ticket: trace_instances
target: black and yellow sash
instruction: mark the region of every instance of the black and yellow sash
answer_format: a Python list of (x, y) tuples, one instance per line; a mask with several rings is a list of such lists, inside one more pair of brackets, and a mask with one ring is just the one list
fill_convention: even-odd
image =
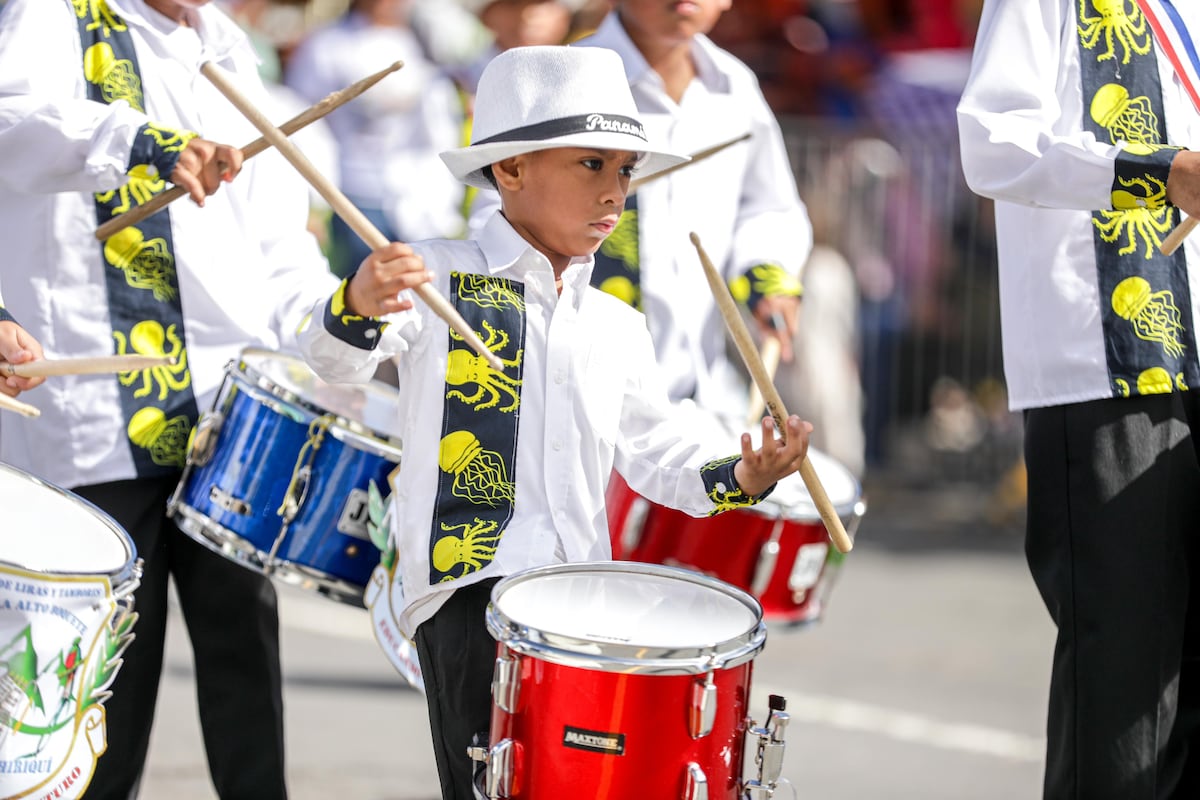
[(491, 367), (451, 329), (446, 374), (444, 410), (438, 460), (439, 474), (430, 541), (430, 585), (451, 581), (480, 570), (493, 561), (502, 536), (513, 515), (515, 500), (515, 471), (525, 340), (524, 285), (501, 278), (468, 273), (451, 273), (450, 296), (458, 312), (506, 367), (502, 373)]
[(1107, 363), (1114, 396), (1163, 394), (1197, 385), (1197, 357), (1186, 258), (1182, 249), (1168, 257), (1159, 253), (1158, 246), (1178, 221), (1175, 209), (1166, 202), (1166, 179), (1177, 148), (1169, 147), (1156, 52), (1149, 25), (1135, 2), (1127, 0), (1100, 14), (1088, 0), (1077, 0), (1085, 129), (1102, 142), (1125, 142), (1123, 153), (1118, 154), (1111, 193), (1112, 209), (1093, 212), (1094, 242)]
[[(130, 449), (138, 477), (161, 475), (183, 466), (187, 437), (198, 416), (187, 359), (184, 325), (169, 213), (165, 208), (136, 226), (129, 227), (107, 239), (100, 248), (105, 265), (106, 288), (116, 354), (174, 355), (176, 366), (121, 373), (117, 377)], [(83, 51), (83, 68), (90, 100), (108, 104), (122, 100), (142, 112), (145, 106), (135, 47), (125, 22), (115, 15), (104, 0), (72, 0)], [(117, 190), (95, 194), (97, 221), (102, 224), (166, 189), (165, 181), (193, 133), (170, 130), (147, 124), (139, 130), (129, 162), (129, 181)]]

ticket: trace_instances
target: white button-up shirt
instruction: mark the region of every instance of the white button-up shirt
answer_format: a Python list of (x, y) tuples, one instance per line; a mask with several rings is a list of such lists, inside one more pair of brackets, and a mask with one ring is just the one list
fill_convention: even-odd
[(718, 432), (704, 430), (669, 405), (642, 314), (588, 285), (593, 258), (578, 258), (564, 271), (560, 296), (549, 261), (515, 232), (501, 214), (494, 214), (474, 240), (413, 243), (435, 276), (432, 286), (445, 297), (449, 291), (451, 271), (502, 277), (525, 284), (526, 333), (516, 453), (514, 513), (492, 563), (448, 584), (429, 585), (430, 534), (439, 472), (437, 461), (446, 393), (447, 325), (423, 304), (392, 317), (375, 350), (360, 349), (335, 337), (322, 325), (324, 306), (316, 308), (300, 339), (306, 359), (326, 381), (365, 381), (381, 359), (398, 355), (400, 423), (405, 451), (393, 489), (392, 526), (400, 553), (398, 571), (407, 604), (399, 622), (409, 635), (436, 611), (456, 586), (549, 563), (612, 558), (604, 499), (613, 466), (635, 490), (653, 501), (700, 517), (715, 510), (699, 471), (706, 463), (732, 455)]
[[(958, 109), (963, 168), (972, 190), (996, 200), (996, 233), (1000, 272), (1001, 311), (1006, 382), (1012, 409), (1024, 409), (1112, 397), (1103, 330), (1097, 277), (1092, 210), (1111, 209), (1115, 158), (1124, 145), (1100, 140), (1082, 128), (1084, 108), (1076, 11), (1062, 0), (995, 0), (984, 5), (971, 74)], [(1200, 141), (1200, 118), (1160, 48), (1157, 58), (1169, 144), (1188, 146)], [(1199, 319), (1200, 237), (1193, 236), (1184, 243), (1192, 298), (1175, 298), (1182, 305), (1190, 302), (1192, 320)], [(1190, 2), (1175, 5), (1195, 35), (1200, 32), (1200, 8)], [(1123, 39), (1113, 34), (1117, 50), (1113, 66), (1119, 69)]]
[(641, 119), (652, 141), (669, 152), (692, 154), (750, 132), (751, 139), (646, 184), (637, 190), (643, 308), (672, 399), (694, 397), (699, 405), (721, 415), (744, 417), (748, 387), (727, 354), (726, 331), (688, 233), (697, 233), (714, 264), (731, 280), (757, 264), (776, 263), (798, 277), (812, 247), (812, 228), (799, 196), (778, 122), (764, 99), (754, 74), (741, 62), (703, 36), (693, 37), (691, 49), (698, 73), (678, 104), (667, 95), (663, 82), (634, 45), (615, 12), (608, 15), (595, 34), (575, 45), (607, 47), (620, 54)]
[[(127, 22), (141, 65), (146, 114), (121, 101), (108, 106), (87, 99), (79, 34), (70, 4), (56, 0), (8, 0), (0, 17), (0, 240), (4, 241), (0, 278), (22, 325), (42, 344), (47, 358), (111, 355), (114, 351), (100, 243), (94, 237), (96, 214), (92, 193), (123, 186), (132, 143), (139, 127), (148, 122), (198, 132), (206, 138), (242, 147), (259, 133), (198, 71), (205, 60), (230, 71), (239, 89), (269, 114), (270, 105), (257, 73), (256, 59), (241, 30), (213, 5), (192, 10), (192, 27), (181, 27), (137, 0), (107, 0), (112, 10)], [(169, 206), (192, 384), (200, 410), (209, 407), (227, 366), (245, 346), (294, 347), (294, 330), (317, 297), (326, 296), (337, 283), (312, 236), (306, 233), (307, 192), (297, 173), (276, 153), (268, 151), (247, 162), (241, 174), (198, 207), (185, 197)], [(65, 487), (128, 479), (135, 475), (121, 410), (117, 375), (55, 376), (26, 396), (43, 414), (32, 421), (10, 414), (0, 419), (0, 459)]]

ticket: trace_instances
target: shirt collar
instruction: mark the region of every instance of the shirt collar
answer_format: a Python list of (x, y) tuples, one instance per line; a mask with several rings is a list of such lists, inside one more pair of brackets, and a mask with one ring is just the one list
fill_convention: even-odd
[[(662, 81), (633, 42), (620, 20), (619, 13), (615, 12), (607, 15), (601, 23), (594, 35), (587, 40), (588, 44), (614, 50), (621, 57), (629, 84), (633, 87), (648, 80), (661, 88)], [(692, 38), (691, 51), (697, 70), (697, 78), (710, 92), (729, 93), (730, 85), (730, 74), (721, 68), (718, 56), (719, 48), (706, 36), (698, 34)]]
[[(516, 231), (500, 211), (496, 210), (479, 231), (475, 240), (485, 259), (489, 273), (525, 283), (531, 273), (541, 272), (552, 275), (552, 268), (547, 257), (535, 248)], [(580, 294), (591, 278), (594, 257), (590, 255), (573, 258), (562, 276), (565, 283), (572, 286)]]
[[(190, 22), (210, 59), (218, 61), (225, 59), (239, 47), (243, 47), (252, 52), (248, 38), (242, 28), (212, 3), (189, 10)], [(108, 0), (108, 4), (116, 14), (128, 23), (157, 31), (162, 35), (168, 35), (174, 30), (162, 15), (149, 7), (141, 0)]]

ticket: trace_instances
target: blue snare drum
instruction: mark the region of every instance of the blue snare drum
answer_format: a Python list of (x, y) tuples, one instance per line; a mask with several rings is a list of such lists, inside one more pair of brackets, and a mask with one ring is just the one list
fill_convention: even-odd
[(196, 540), (250, 568), (353, 605), (363, 606), (362, 594), (381, 554), (368, 533), (368, 486), (373, 482), (384, 497), (390, 492), (386, 479), (401, 459), (395, 388), (379, 381), (362, 384), (326, 384), (298, 357), (250, 348), (230, 365), (211, 412), (202, 415), (189, 447), (188, 464), (167, 509), (182, 530)]

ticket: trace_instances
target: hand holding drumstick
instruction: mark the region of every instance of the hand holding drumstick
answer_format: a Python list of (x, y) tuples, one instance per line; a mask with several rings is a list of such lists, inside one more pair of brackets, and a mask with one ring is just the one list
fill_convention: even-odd
[[(15, 366), (43, 359), (43, 351), (39, 342), (14, 321), (0, 321), (0, 359)], [(10, 374), (0, 379), (0, 393), (14, 398), (20, 392), (30, 390), (41, 384), (45, 378), (38, 376), (19, 376)]]
[[(691, 240), (697, 251), (720, 312), (739, 352), (764, 398), (775, 426), (770, 425), (768, 420), (763, 420), (764, 450), (772, 428), (777, 426), (783, 436), (791, 436), (801, 423), (796, 417), (787, 418), (786, 428), (783, 424), (787, 414), (778, 392), (769, 378), (755, 348), (749, 332), (727, 287), (701, 245), (697, 234), (691, 233)], [(833, 544), (841, 553), (849, 553), (853, 544), (807, 455), (805, 446), (805, 453), (799, 467), (799, 472), (820, 515)], [(743, 434), (743, 456), (747, 448), (748, 435)]]

